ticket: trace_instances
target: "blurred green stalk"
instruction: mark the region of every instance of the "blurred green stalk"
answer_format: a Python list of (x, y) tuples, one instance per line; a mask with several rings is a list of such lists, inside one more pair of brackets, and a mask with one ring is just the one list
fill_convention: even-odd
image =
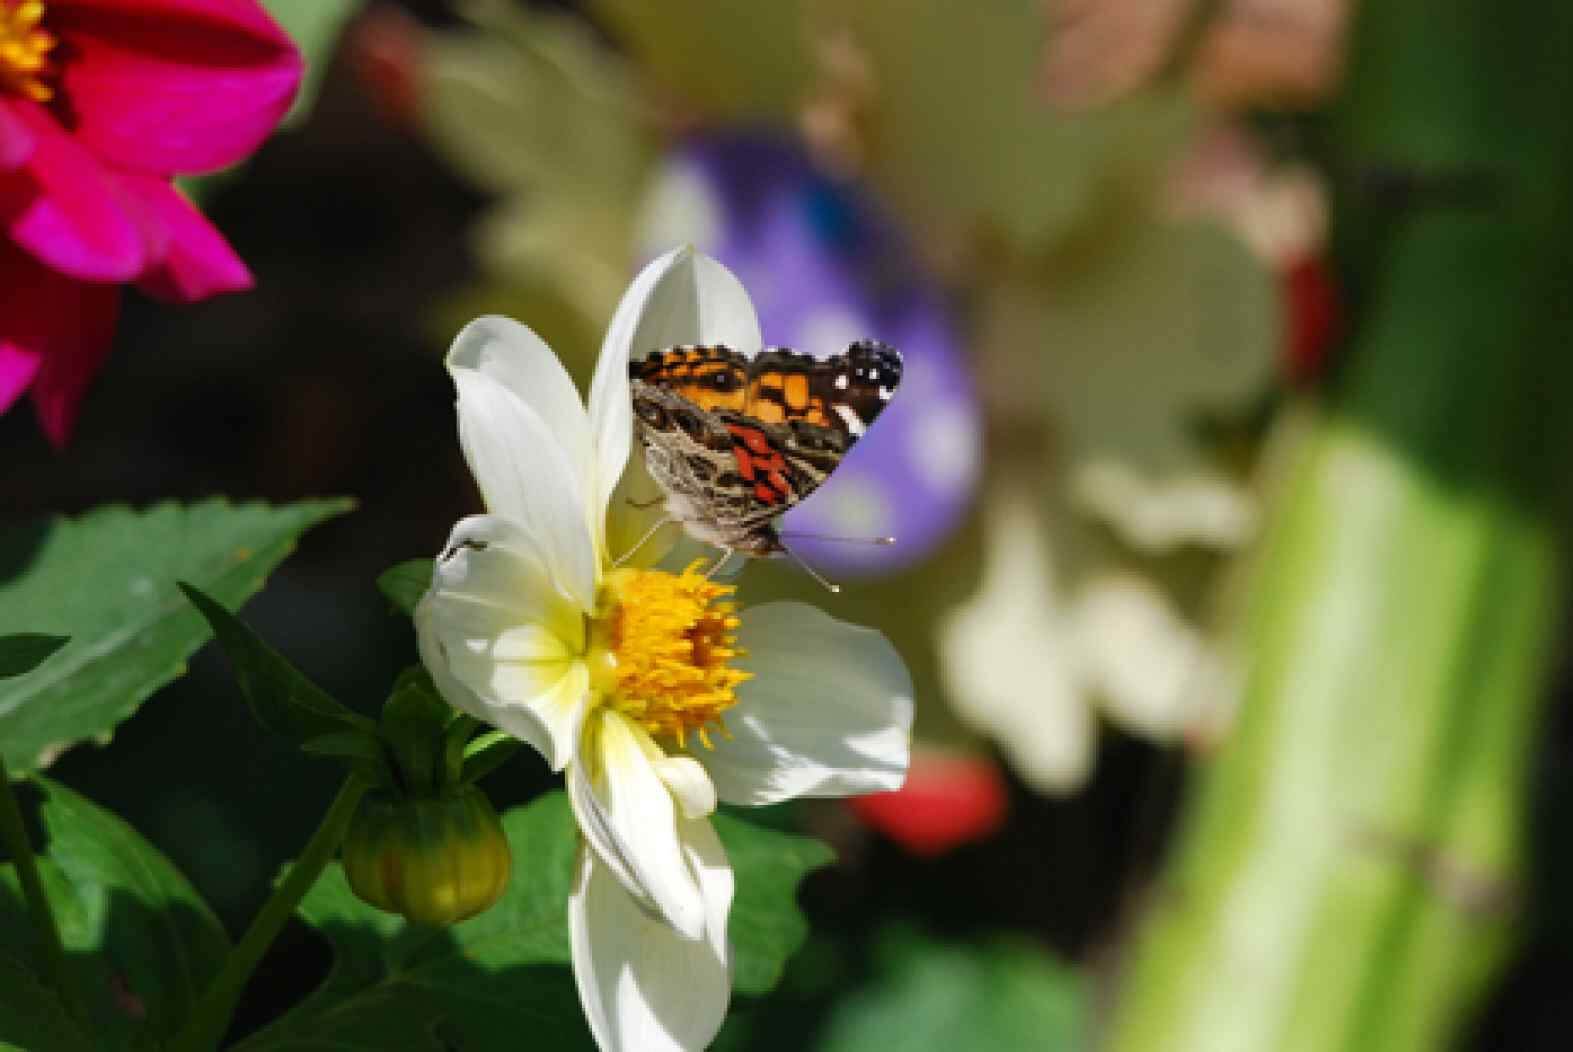
[(1573, 411), (1573, 118), (1573, 5), (1477, 0), (1392, 0), (1359, 5), (1344, 104), (1333, 116), (1331, 144), (1342, 167), (1335, 225), (1337, 260), (1352, 298), (1347, 366), (1326, 414), (1297, 461), (1265, 537), (1243, 629), (1246, 680), (1239, 721), (1225, 749), (1201, 775), (1173, 856), (1133, 950), (1108, 1045), (1119, 1052), (1284, 1052), (1439, 1049), (1459, 1039), (1521, 931), (1528, 768), (1542, 714), (1548, 658), (1562, 614)]

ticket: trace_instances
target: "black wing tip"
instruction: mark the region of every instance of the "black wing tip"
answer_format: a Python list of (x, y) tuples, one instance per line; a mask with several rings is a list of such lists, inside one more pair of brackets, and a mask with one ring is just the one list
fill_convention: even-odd
[(870, 338), (859, 340), (851, 344), (846, 352), (848, 361), (855, 367), (860, 365), (866, 367), (883, 386), (894, 387), (901, 377), (903, 369), (903, 357), (897, 348), (879, 340)]

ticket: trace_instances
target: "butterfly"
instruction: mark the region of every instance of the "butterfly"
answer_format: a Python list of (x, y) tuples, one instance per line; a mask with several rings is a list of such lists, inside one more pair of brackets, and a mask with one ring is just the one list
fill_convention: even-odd
[(889, 402), (902, 378), (903, 360), (896, 349), (873, 339), (852, 343), (846, 352), (823, 360), (785, 348), (770, 348), (751, 358), (724, 346), (675, 346), (630, 363), (633, 416), (649, 473), (663, 491), (667, 514), (697, 539), (727, 551), (763, 557), (786, 551), (775, 520), (821, 485)]

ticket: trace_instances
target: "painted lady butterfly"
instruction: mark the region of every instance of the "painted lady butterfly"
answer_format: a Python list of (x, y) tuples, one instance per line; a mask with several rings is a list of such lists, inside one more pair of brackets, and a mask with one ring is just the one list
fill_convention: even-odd
[(770, 348), (752, 358), (723, 346), (677, 346), (629, 364), (634, 418), (650, 474), (664, 492), (667, 513), (697, 539), (726, 550), (764, 557), (786, 551), (774, 521), (823, 482), (885, 407), (902, 377), (902, 358), (894, 348), (872, 339), (853, 343), (845, 353), (822, 360), (784, 348)]

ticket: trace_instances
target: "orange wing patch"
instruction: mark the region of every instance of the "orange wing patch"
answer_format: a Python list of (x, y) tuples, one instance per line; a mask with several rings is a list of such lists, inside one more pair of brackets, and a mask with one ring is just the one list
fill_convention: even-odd
[(796, 420), (824, 427), (834, 426), (828, 410), (820, 396), (812, 391), (809, 377), (805, 373), (773, 370), (763, 372), (754, 378), (748, 387), (745, 414), (763, 423), (777, 424)]
[(647, 381), (658, 383), (687, 399), (705, 411), (746, 411), (748, 399), (748, 381), (745, 367), (731, 353), (719, 348), (685, 346), (673, 348), (649, 359), (641, 377)]

